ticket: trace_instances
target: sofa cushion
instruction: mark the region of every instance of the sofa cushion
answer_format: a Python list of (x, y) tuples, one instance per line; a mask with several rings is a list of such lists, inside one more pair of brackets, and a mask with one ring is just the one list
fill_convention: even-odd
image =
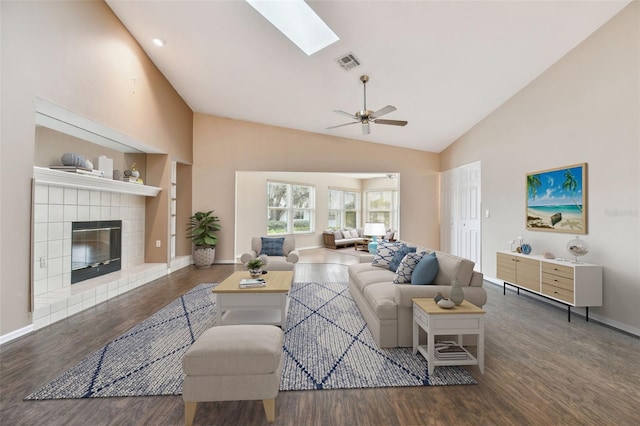
[(339, 240), (343, 239), (343, 235), (342, 231), (334, 231), (334, 240)]
[(389, 264), (389, 271), (396, 272), (402, 260), (407, 254), (416, 252), (416, 247), (410, 247), (406, 245), (402, 245), (394, 255), (392, 259)]
[(455, 277), (457, 277), (462, 262), (462, 258), (441, 252), (437, 252), (436, 256), (438, 260), (439, 269), (438, 274), (434, 280), (434, 284), (443, 285), (451, 285), (451, 280)]
[(283, 256), (284, 237), (275, 238), (269, 237), (261, 237), (261, 248), (260, 255), (275, 256)]
[(436, 277), (439, 271), (439, 264), (435, 252), (433, 252), (421, 258), (414, 270), (410, 280), (411, 284), (416, 285), (433, 284)]
[(383, 243), (378, 243), (378, 248), (373, 260), (370, 264), (380, 267), (388, 268), (395, 254), (399, 249), (402, 244), (396, 243)]
[(367, 285), (362, 292), (369, 305), (379, 320), (392, 320), (397, 319), (397, 305), (395, 299), (395, 287), (388, 281)]
[(427, 253), (426, 251), (422, 251), (417, 253), (408, 253), (402, 260), (396, 271), (395, 277), (393, 281), (396, 284), (410, 283), (412, 274), (415, 268), (420, 261)]

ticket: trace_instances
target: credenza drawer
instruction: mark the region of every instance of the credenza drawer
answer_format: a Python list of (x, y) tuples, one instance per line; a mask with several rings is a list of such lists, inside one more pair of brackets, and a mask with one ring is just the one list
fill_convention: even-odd
[(575, 303), (574, 302), (574, 292), (567, 290), (563, 288), (543, 283), (542, 286), (542, 293), (551, 297), (565, 301), (571, 304)]
[(560, 276), (573, 280), (574, 276), (574, 268), (570, 266), (559, 265), (552, 263), (546, 262), (542, 262), (542, 272)]
[(574, 282), (573, 278), (567, 278), (563, 276), (551, 274), (543, 272), (542, 277), (542, 283), (545, 284), (554, 286), (559, 287), (572, 292), (574, 291)]

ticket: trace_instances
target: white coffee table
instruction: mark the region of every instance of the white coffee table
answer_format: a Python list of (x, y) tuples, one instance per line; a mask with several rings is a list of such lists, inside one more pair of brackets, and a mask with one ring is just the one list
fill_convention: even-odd
[[(440, 308), (432, 298), (413, 298), (413, 354), (421, 353), (427, 359), (429, 375), (433, 374), (435, 366), (468, 365), (478, 365), (482, 374), (484, 374), (484, 317), (485, 311), (467, 301), (463, 301), (461, 305), (448, 309)], [(436, 335), (457, 335), (457, 344), (462, 345), (462, 335), (478, 335), (476, 358), (466, 350), (466, 359), (437, 359), (434, 352), (435, 339)], [(427, 332), (427, 345), (419, 345), (419, 331), (420, 327)]]
[(284, 328), (287, 308), (288, 293), (291, 287), (293, 275), (293, 271), (271, 271), (261, 277), (265, 279), (267, 285), (265, 287), (240, 289), (239, 284), (241, 279), (251, 278), (247, 271), (236, 271), (212, 290), (216, 297), (217, 325), (244, 324), (263, 324), (276, 325)]

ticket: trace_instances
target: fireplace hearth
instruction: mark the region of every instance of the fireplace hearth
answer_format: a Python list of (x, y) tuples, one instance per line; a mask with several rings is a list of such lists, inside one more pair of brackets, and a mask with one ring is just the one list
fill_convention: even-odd
[(71, 278), (71, 285), (91, 278), (107, 274), (121, 269), (121, 262), (122, 220), (111, 220), (109, 221), (85, 221), (72, 223)]

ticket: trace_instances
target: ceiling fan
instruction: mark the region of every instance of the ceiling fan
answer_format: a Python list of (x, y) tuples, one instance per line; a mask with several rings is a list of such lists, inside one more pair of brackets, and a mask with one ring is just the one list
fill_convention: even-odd
[(363, 110), (359, 111), (354, 114), (352, 114), (339, 110), (333, 110), (335, 112), (349, 117), (357, 121), (329, 127), (326, 129), (332, 129), (353, 124), (362, 123), (362, 133), (365, 135), (370, 133), (370, 123), (400, 126), (405, 126), (409, 122), (400, 120), (394, 120), (380, 119), (380, 117), (396, 110), (395, 106), (388, 105), (376, 111), (375, 112), (367, 109), (366, 102), (366, 85), (369, 80), (368, 75), (363, 75), (359, 78), (364, 87), (364, 105)]

